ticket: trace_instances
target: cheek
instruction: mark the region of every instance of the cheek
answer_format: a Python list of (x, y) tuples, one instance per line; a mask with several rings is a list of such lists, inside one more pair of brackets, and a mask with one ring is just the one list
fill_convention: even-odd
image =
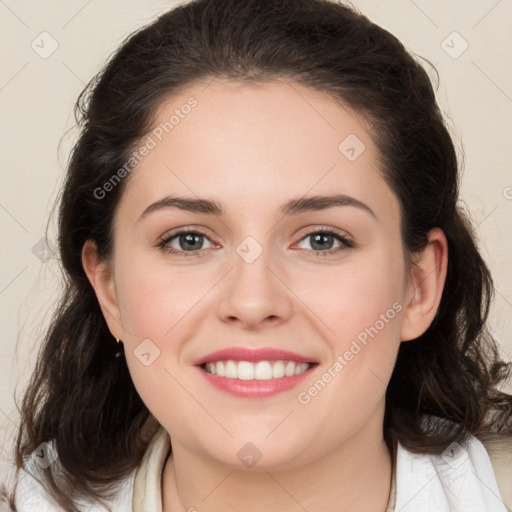
[[(190, 406), (191, 399), (183, 385), (186, 380), (180, 372), (176, 362), (187, 339), (195, 335), (194, 305), (205, 292), (200, 280), (189, 279), (186, 272), (168, 266), (151, 264), (133, 258), (118, 265), (117, 269), (122, 279), (118, 280), (117, 293), (125, 330), (124, 349), (128, 368), (134, 385), (143, 402), (160, 423), (173, 426), (173, 434), (179, 433), (183, 422), (183, 413), (188, 410), (187, 421), (199, 411)], [(187, 336), (182, 336), (185, 328)]]
[(194, 315), (194, 310), (200, 300), (215, 283), (214, 277), (207, 272), (183, 266), (167, 264), (163, 261), (156, 261), (150, 258), (134, 258), (119, 264), (117, 271), (119, 276), (117, 288), (118, 299), (122, 317), (123, 325), (133, 343), (139, 342), (145, 338), (160, 340), (168, 339), (173, 333), (173, 328), (184, 318), (188, 323)]
[(330, 342), (331, 347), (339, 354), (350, 348), (351, 340), (359, 339), (363, 343), (368, 339), (378, 338), (383, 344), (388, 340), (392, 343), (396, 343), (399, 332), (404, 287), (402, 263), (395, 251), (383, 250), (379, 252), (355, 257), (335, 267), (315, 273), (314, 279), (306, 275), (296, 275), (294, 290), (301, 297), (305, 298), (304, 302), (316, 317), (315, 324), (322, 327), (322, 333)]
[[(303, 394), (297, 397), (302, 405), (311, 405), (321, 418), (325, 411), (343, 421), (347, 410), (354, 414), (354, 423), (359, 414), (361, 421), (383, 397), (393, 368), (400, 343), (400, 328), (404, 309), (403, 300), (403, 268), (397, 255), (390, 252), (383, 252), (368, 259), (355, 259), (352, 264), (337, 268), (328, 275), (316, 275), (314, 288), (309, 283), (308, 305), (315, 314), (315, 322), (328, 346), (330, 359), (312, 387), (301, 390)], [(304, 293), (308, 283), (304, 282), (300, 293)]]
[[(182, 425), (182, 412), (189, 409), (189, 415), (197, 413), (200, 417), (200, 411), (190, 407), (190, 396), (181, 384), (186, 381), (177, 362), (187, 341), (199, 335), (201, 323), (198, 315), (204, 315), (205, 296), (218, 279), (211, 272), (170, 265), (163, 262), (156, 263), (135, 256), (115, 263), (118, 276), (116, 288), (125, 333), (123, 340), (127, 364), (135, 387), (142, 400), (158, 420), (168, 425)], [(208, 308), (213, 311), (211, 303)]]
[[(400, 327), (404, 309), (403, 298), (403, 267), (397, 254), (385, 251), (370, 261), (359, 261), (347, 271), (331, 277), (331, 283), (325, 280), (323, 288), (329, 291), (324, 295), (322, 319), (330, 328), (324, 332), (331, 348), (331, 362), (310, 388), (302, 390), (299, 400), (311, 414), (315, 412), (322, 420), (329, 423), (332, 436), (339, 429), (357, 430), (382, 401), (394, 366), (400, 342)], [(350, 411), (351, 421), (347, 423), (347, 411)]]

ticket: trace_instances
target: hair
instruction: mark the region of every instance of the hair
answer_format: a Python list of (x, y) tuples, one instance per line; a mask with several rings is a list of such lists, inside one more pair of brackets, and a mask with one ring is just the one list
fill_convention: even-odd
[[(397, 441), (415, 453), (440, 453), (452, 442), (464, 442), (470, 434), (482, 438), (512, 434), (512, 396), (498, 390), (509, 374), (510, 364), (501, 360), (497, 344), (486, 325), (494, 290), (490, 272), (479, 252), (471, 221), (459, 204), (459, 161), (426, 70), (398, 39), (349, 6), (327, 0), (194, 0), (175, 7), (129, 36), (79, 95), (74, 112), (80, 133), (71, 153), (58, 211), (59, 249), (65, 288), (43, 342), (34, 371), (22, 401), (21, 420), (14, 449), (17, 470), (24, 467), (26, 459), (43, 442), (53, 441), (59, 461), (39, 473), (46, 492), (65, 510), (78, 512), (78, 497), (101, 502), (109, 497), (113, 486), (137, 468), (153, 434), (160, 427), (139, 396), (131, 380), (123, 351), (116, 354), (116, 345), (82, 265), (81, 252), (86, 240), (95, 242), (100, 258), (109, 259), (113, 245), (112, 218), (127, 182), (126, 178), (101, 199), (94, 193), (125, 164), (139, 141), (150, 132), (159, 106), (165, 100), (195, 84), (220, 77), (252, 84), (284, 79), (326, 93), (366, 120), (379, 151), (379, 170), (399, 200), (402, 241), (407, 270), (425, 246), (430, 229), (440, 227), (448, 240), (449, 260), (445, 285), (436, 317), (422, 336), (401, 345), (386, 395), (384, 435), (389, 445)], [(444, 421), (421, 421), (426, 416)]]

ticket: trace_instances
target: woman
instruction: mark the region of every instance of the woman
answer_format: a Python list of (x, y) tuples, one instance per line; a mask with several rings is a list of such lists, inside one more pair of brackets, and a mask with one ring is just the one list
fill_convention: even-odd
[(68, 285), (48, 333), (24, 402), (16, 449), (18, 487), (6, 493), (16, 510), (217, 511), (253, 510), (364, 511), (507, 511), (484, 442), (507, 440), (512, 436), (512, 397), (498, 390), (509, 372), (486, 325), (493, 288), (490, 273), (475, 244), (470, 223), (458, 205), (458, 161), (427, 74), (396, 38), (347, 6), (324, 0), (195, 0), (173, 9), (129, 38), (82, 94), (75, 109), (82, 132), (74, 148), (59, 208), (59, 245)]

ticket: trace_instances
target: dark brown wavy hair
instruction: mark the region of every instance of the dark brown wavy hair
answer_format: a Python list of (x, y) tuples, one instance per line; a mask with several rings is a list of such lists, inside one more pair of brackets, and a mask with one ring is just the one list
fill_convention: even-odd
[[(470, 220), (459, 205), (459, 164), (454, 145), (441, 114), (429, 76), (419, 61), (392, 35), (349, 6), (326, 0), (196, 0), (177, 6), (128, 37), (97, 76), (82, 91), (75, 106), (75, 117), (81, 132), (70, 156), (65, 182), (58, 201), (59, 245), (65, 289), (41, 347), (37, 364), (21, 404), (21, 420), (15, 444), (16, 470), (23, 468), (26, 460), (42, 442), (53, 441), (59, 460), (37, 475), (48, 493), (65, 511), (78, 512), (78, 498), (108, 499), (113, 485), (136, 468), (159, 424), (141, 400), (131, 380), (123, 351), (118, 353), (93, 290), (82, 268), (81, 252), (86, 239), (95, 241), (101, 258), (108, 258), (112, 249), (112, 217), (126, 184), (126, 179), (100, 199), (95, 192), (123, 166), (140, 140), (149, 133), (161, 102), (192, 85), (219, 77), (245, 82), (265, 82), (282, 79), (328, 93), (368, 121), (380, 153), (380, 171), (400, 201), (403, 245), (408, 266), (414, 254), (424, 249), (429, 230), (440, 226), (448, 239), (449, 258), (447, 277), (438, 313), (427, 331), (417, 339), (401, 344), (396, 365), (387, 390), (384, 432), (388, 444), (398, 441), (412, 452), (440, 453), (453, 441), (463, 442), (470, 433), (481, 439), (512, 433), (512, 397), (499, 390), (511, 367), (501, 359), (496, 343), (487, 328), (487, 318), (494, 291), (490, 273), (478, 250)], [(450, 421), (422, 423), (424, 415)]]

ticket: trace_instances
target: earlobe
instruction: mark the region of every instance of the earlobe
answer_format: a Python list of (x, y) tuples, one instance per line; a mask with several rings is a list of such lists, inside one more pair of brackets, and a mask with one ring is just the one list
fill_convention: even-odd
[(100, 306), (110, 331), (115, 338), (123, 338), (123, 333), (120, 311), (118, 304), (112, 269), (108, 262), (103, 261), (99, 258), (96, 245), (93, 241), (87, 240), (82, 249), (82, 265), (89, 281), (94, 290)]
[(406, 305), (402, 323), (401, 336), (401, 341), (407, 341), (418, 338), (428, 329), (435, 317), (439, 307), (446, 278), (448, 259), (448, 244), (443, 231), (439, 228), (434, 228), (429, 233), (429, 240), (419, 259), (413, 264), (406, 294)]

